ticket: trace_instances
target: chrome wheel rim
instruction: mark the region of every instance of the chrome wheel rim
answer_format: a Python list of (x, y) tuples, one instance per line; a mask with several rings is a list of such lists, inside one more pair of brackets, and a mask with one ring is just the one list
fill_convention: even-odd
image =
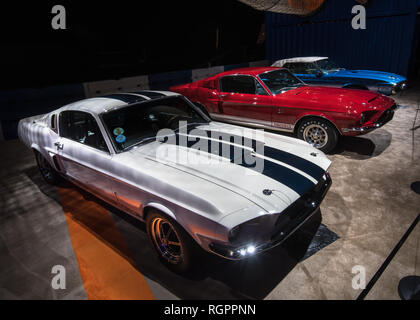
[(321, 148), (325, 146), (327, 144), (328, 140), (328, 135), (325, 129), (321, 126), (316, 124), (313, 124), (306, 127), (303, 134), (304, 138), (304, 140), (316, 148)]
[(52, 170), (51, 172), (51, 167), (48, 162), (42, 155), (38, 154), (37, 156), (39, 168), (42, 175), (46, 180), (51, 181), (53, 177)]
[(151, 230), (151, 234), (156, 247), (163, 258), (169, 262), (175, 264), (179, 263), (182, 259), (182, 255), (183, 255), (181, 243), (178, 235), (176, 231), (172, 225), (168, 220), (161, 218), (156, 218), (152, 221)]

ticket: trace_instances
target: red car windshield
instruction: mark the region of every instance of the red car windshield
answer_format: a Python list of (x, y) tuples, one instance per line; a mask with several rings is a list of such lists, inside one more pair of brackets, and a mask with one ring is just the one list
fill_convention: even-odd
[(279, 94), (284, 92), (288, 90), (294, 89), (300, 86), (304, 86), (305, 84), (286, 69), (278, 69), (280, 70), (275, 70), (263, 73), (258, 76), (260, 78), (273, 94)]

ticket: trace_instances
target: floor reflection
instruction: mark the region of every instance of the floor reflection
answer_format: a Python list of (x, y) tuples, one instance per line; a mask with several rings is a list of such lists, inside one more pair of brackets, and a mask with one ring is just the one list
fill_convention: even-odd
[(342, 136), (337, 146), (331, 154), (339, 154), (352, 159), (358, 160), (362, 160), (371, 158), (376, 157), (383, 153), (390, 145), (392, 140), (392, 134), (388, 131), (383, 129), (379, 129), (372, 132), (365, 136), (359, 136), (355, 137), (347, 136)]
[[(47, 185), (35, 169), (27, 171), (27, 175), (37, 184), (42, 192), (62, 205), (64, 212), (74, 221), (124, 258), (141, 274), (157, 282), (181, 299), (261, 299), (268, 295), (298, 263), (337, 239), (337, 236), (321, 224), (322, 217), (320, 210), (298, 231), (289, 238), (281, 245), (273, 249), (246, 260), (235, 262), (225, 260), (201, 250), (197, 259), (200, 263), (194, 272), (181, 276), (173, 273), (160, 263), (149, 242), (143, 223), (66, 182), (58, 188)], [(108, 261), (102, 261), (105, 265)]]

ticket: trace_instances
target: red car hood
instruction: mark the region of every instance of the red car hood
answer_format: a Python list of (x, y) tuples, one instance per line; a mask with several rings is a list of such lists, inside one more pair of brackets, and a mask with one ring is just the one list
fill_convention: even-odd
[(360, 112), (374, 108), (377, 110), (383, 109), (384, 110), (390, 107), (394, 104), (394, 100), (390, 98), (372, 91), (351, 89), (336, 88), (312, 86), (307, 86), (288, 91), (284, 94), (293, 95), (298, 99), (304, 99), (313, 103), (320, 103), (326, 106), (331, 106), (344, 108), (348, 109), (350, 107)]

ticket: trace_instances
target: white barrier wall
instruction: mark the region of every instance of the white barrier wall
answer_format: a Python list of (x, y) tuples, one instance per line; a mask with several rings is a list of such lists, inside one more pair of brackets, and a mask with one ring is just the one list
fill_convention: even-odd
[(267, 60), (260, 60), (262, 61), (258, 61), (250, 62), (249, 65), (250, 67), (254, 67), (269, 66), (269, 61)]
[(222, 72), (240, 67), (251, 66), (264, 66), (268, 65), (269, 61), (258, 61), (237, 65), (219, 66), (190, 70), (186, 70), (164, 73), (148, 75), (143, 75), (118, 79), (73, 84), (69, 85), (60, 85), (34, 89), (22, 89), (11, 91), (0, 92), (0, 103), (10, 106), (7, 108), (0, 109), (0, 140), (16, 139), (17, 135), (17, 125), (20, 119), (38, 114), (45, 113), (72, 102), (86, 98), (121, 92), (132, 92), (151, 89), (160, 90), (167, 90), (171, 86), (195, 81), (215, 75)]
[[(85, 83), (83, 84), (85, 92), (87, 98), (111, 93), (122, 92), (127, 92), (141, 90), (146, 90), (150, 89), (149, 82), (149, 75), (143, 75), (141, 76), (131, 77), (112, 80), (107, 80)], [(191, 70), (192, 76), (190, 82), (192, 82), (209, 77), (225, 71), (225, 66), (215, 66), (215, 67), (196, 69)], [(249, 62), (249, 67), (263, 66), (267, 66), (269, 62), (268, 60)]]
[(148, 75), (140, 76), (133, 77), (123, 78), (116, 80), (107, 80), (85, 83), (83, 84), (85, 92), (86, 97), (88, 98), (101, 95), (118, 92), (127, 92), (141, 90), (145, 90), (149, 89)]
[(224, 71), (224, 66), (219, 66), (215, 67), (198, 69), (193, 69), (192, 72), (192, 82), (206, 78), (215, 75)]

